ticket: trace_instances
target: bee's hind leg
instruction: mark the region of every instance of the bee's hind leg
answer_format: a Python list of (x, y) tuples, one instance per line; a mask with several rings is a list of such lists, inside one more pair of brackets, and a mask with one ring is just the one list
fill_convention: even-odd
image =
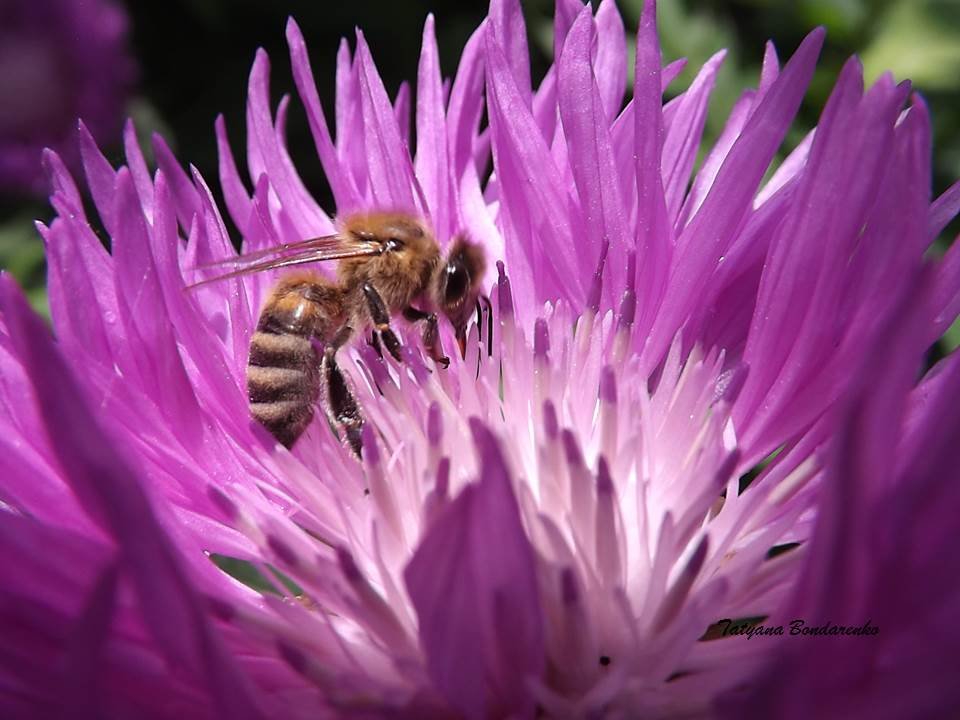
[(351, 448), (357, 456), (361, 458), (362, 442), (362, 430), (364, 421), (359, 405), (340, 368), (336, 359), (336, 354), (340, 347), (347, 342), (354, 331), (348, 326), (344, 326), (332, 341), (328, 343), (324, 350), (322, 367), (329, 413), (333, 422), (342, 429)]
[(374, 330), (379, 336), (389, 352), (398, 362), (402, 362), (402, 357), (400, 352), (402, 345), (390, 326), (390, 314), (383, 299), (372, 283), (366, 282), (362, 287), (370, 315), (374, 325)]
[(424, 328), (422, 334), (422, 343), (431, 359), (445, 368), (449, 366), (450, 360), (443, 352), (439, 335), (438, 319), (435, 313), (428, 313), (411, 306), (403, 309), (403, 315), (410, 322), (424, 321)]

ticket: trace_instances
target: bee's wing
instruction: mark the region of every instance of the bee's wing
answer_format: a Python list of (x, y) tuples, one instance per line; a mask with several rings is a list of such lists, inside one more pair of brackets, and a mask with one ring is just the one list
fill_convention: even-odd
[(256, 251), (193, 268), (193, 270), (216, 268), (225, 268), (227, 272), (187, 285), (188, 289), (239, 276), (280, 268), (316, 262), (374, 255), (382, 252), (382, 244), (375, 242), (355, 239), (338, 234), (290, 243), (286, 243), (262, 250)]

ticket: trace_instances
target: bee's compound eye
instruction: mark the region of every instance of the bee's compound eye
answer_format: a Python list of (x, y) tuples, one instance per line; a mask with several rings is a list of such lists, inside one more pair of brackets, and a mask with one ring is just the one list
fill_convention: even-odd
[(444, 299), (447, 304), (452, 304), (462, 299), (466, 292), (469, 281), (469, 275), (463, 264), (459, 262), (449, 262), (446, 268), (446, 280), (444, 294)]

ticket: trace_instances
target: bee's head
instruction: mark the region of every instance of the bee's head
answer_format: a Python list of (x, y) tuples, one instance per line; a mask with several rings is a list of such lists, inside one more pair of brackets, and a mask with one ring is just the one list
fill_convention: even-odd
[(465, 354), (466, 329), (471, 315), (474, 311), (481, 291), (480, 284), (483, 278), (486, 266), (485, 257), (482, 248), (469, 242), (459, 235), (454, 241), (445, 260), (438, 266), (434, 287), (434, 301), (439, 310), (448, 318), (454, 328), (461, 355)]

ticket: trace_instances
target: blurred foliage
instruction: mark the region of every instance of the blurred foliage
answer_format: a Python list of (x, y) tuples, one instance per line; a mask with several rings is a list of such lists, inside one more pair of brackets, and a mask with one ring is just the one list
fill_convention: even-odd
[(13, 212), (0, 223), (0, 268), (13, 274), (24, 288), (32, 307), (46, 317), (49, 312), (45, 288), (45, 270), (43, 245), (35, 229), (29, 209), (22, 209), (18, 212)]
[[(213, 122), (218, 112), (225, 115), (232, 144), (242, 166), (246, 80), (256, 47), (265, 47), (273, 63), (273, 98), (293, 90), (283, 29), (287, 16), (295, 16), (308, 42), (322, 101), (328, 113), (332, 113), (336, 51), (341, 37), (352, 39), (354, 26), (362, 27), (389, 92), (394, 95), (403, 80), (415, 80), (423, 22), (428, 12), (436, 14), (441, 63), (446, 76), (453, 73), (466, 39), (486, 13), (486, 1), (408, 0), (402, 4), (371, 0), (355, 0), (350, 3), (321, 3), (305, 0), (266, 4), (257, 0), (175, 0), (169, 3), (130, 2), (126, 3), (131, 17), (131, 44), (141, 68), (140, 95), (129, 109), (144, 141), (154, 129), (163, 133), (182, 160), (192, 162), (212, 182), (218, 177)], [(868, 82), (889, 68), (898, 79), (911, 78), (929, 103), (934, 123), (934, 193), (941, 192), (960, 175), (960, 0), (660, 0), (659, 21), (665, 59), (689, 58), (688, 70), (669, 88), (669, 94), (680, 93), (706, 59), (723, 46), (730, 50), (717, 81), (704, 143), (712, 143), (741, 89), (757, 84), (765, 40), (774, 38), (782, 61), (790, 55), (805, 34), (821, 23), (829, 32), (817, 73), (787, 143), (792, 146), (814, 125), (843, 62), (854, 52), (862, 57)], [(41, 246), (30, 220), (50, 217), (44, 204), (0, 205), (0, 266), (10, 270), (27, 286), (36, 305), (43, 307)], [(327, 208), (332, 204), (301, 108), (292, 103), (288, 132), (290, 148), (306, 184)], [(528, 0), (523, 2), (531, 38), (534, 77), (541, 77), (551, 57), (553, 0)], [(618, 0), (628, 29), (636, 27), (642, 0)], [(960, 327), (948, 333), (948, 348), (960, 346)], [(114, 147), (107, 156), (118, 162), (122, 159)], [(960, 229), (956, 224), (947, 230), (951, 239)]]
[(229, 576), (250, 588), (264, 594), (284, 595), (292, 597), (300, 597), (304, 596), (304, 590), (288, 576), (272, 565), (264, 565), (260, 567), (246, 560), (220, 554), (212, 553), (208, 556), (213, 564)]

